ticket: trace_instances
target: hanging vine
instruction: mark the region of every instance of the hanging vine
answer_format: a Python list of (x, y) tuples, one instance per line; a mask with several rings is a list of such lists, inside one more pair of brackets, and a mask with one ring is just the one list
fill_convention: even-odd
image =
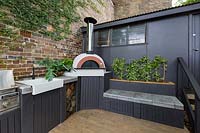
[[(0, 23), (1, 23), (12, 26), (18, 28), (22, 30), (30, 30), (36, 32), (38, 32), (42, 34), (50, 37), (55, 40), (60, 40), (66, 38), (67, 36), (70, 32), (70, 26), (73, 22), (77, 22), (79, 20), (79, 16), (77, 12), (77, 8), (85, 8), (90, 7), (96, 11), (99, 12), (96, 7), (96, 2), (101, 3), (99, 4), (104, 5), (102, 1), (103, 0), (98, 0), (95, 2), (92, 0), (22, 0), (0, 0)], [(6, 34), (8, 29), (2, 28), (0, 26), (0, 35), (4, 35)], [(47, 30), (47, 26), (51, 26), (52, 31)], [(7, 33), (10, 35), (13, 33)]]

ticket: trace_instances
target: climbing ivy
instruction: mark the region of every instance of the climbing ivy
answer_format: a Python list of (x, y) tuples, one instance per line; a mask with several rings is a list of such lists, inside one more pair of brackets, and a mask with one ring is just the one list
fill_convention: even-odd
[[(95, 4), (97, 2), (103, 5), (103, 4), (102, 0), (98, 0), (94, 3), (93, 0), (0, 0), (0, 22), (23, 30), (28, 30), (35, 31), (52, 38), (55, 40), (60, 40), (66, 37), (70, 32), (70, 26), (73, 22), (77, 22), (80, 18), (77, 12), (78, 7), (79, 8), (85, 8), (90, 7), (96, 11), (99, 12), (96, 7)], [(47, 26), (51, 26), (53, 30), (47, 30)]]

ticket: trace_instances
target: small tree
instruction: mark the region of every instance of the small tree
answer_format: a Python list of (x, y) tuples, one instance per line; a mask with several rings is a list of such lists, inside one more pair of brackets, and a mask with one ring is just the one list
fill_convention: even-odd
[(200, 0), (185, 0), (187, 1), (183, 0), (179, 0), (178, 2), (182, 4), (180, 5), (186, 5), (194, 3), (196, 3), (200, 2)]

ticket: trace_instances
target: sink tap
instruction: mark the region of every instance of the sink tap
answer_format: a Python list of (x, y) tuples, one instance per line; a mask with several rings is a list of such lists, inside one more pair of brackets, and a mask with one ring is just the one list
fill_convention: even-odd
[(33, 64), (32, 73), (32, 79), (35, 79), (35, 68)]
[(35, 79), (35, 70), (37, 66), (33, 60), (32, 74), (31, 72), (31, 75), (32, 79)]

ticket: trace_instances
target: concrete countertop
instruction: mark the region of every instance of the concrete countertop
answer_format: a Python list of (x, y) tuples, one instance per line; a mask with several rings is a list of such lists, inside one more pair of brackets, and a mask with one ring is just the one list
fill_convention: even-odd
[[(31, 86), (18, 83), (15, 84), (18, 86), (19, 86), (19, 90), (21, 93), (22, 94), (27, 94), (32, 93), (32, 87)], [(78, 79), (78, 77), (73, 76), (75, 77), (69, 76), (62, 76), (58, 77), (55, 78), (59, 79), (63, 79), (63, 83), (65, 84), (73, 82), (76, 82)]]
[(110, 89), (104, 93), (103, 96), (107, 98), (117, 99), (120, 100), (132, 102), (138, 103), (151, 105), (156, 106), (175, 109), (181, 110), (184, 110), (184, 106), (183, 105), (176, 97), (172, 96), (161, 95), (138, 92), (128, 91), (118, 90)]
[(76, 82), (78, 79), (78, 77), (74, 76), (61, 76), (59, 77), (55, 77), (58, 79), (63, 79), (64, 83), (65, 84), (73, 82)]

